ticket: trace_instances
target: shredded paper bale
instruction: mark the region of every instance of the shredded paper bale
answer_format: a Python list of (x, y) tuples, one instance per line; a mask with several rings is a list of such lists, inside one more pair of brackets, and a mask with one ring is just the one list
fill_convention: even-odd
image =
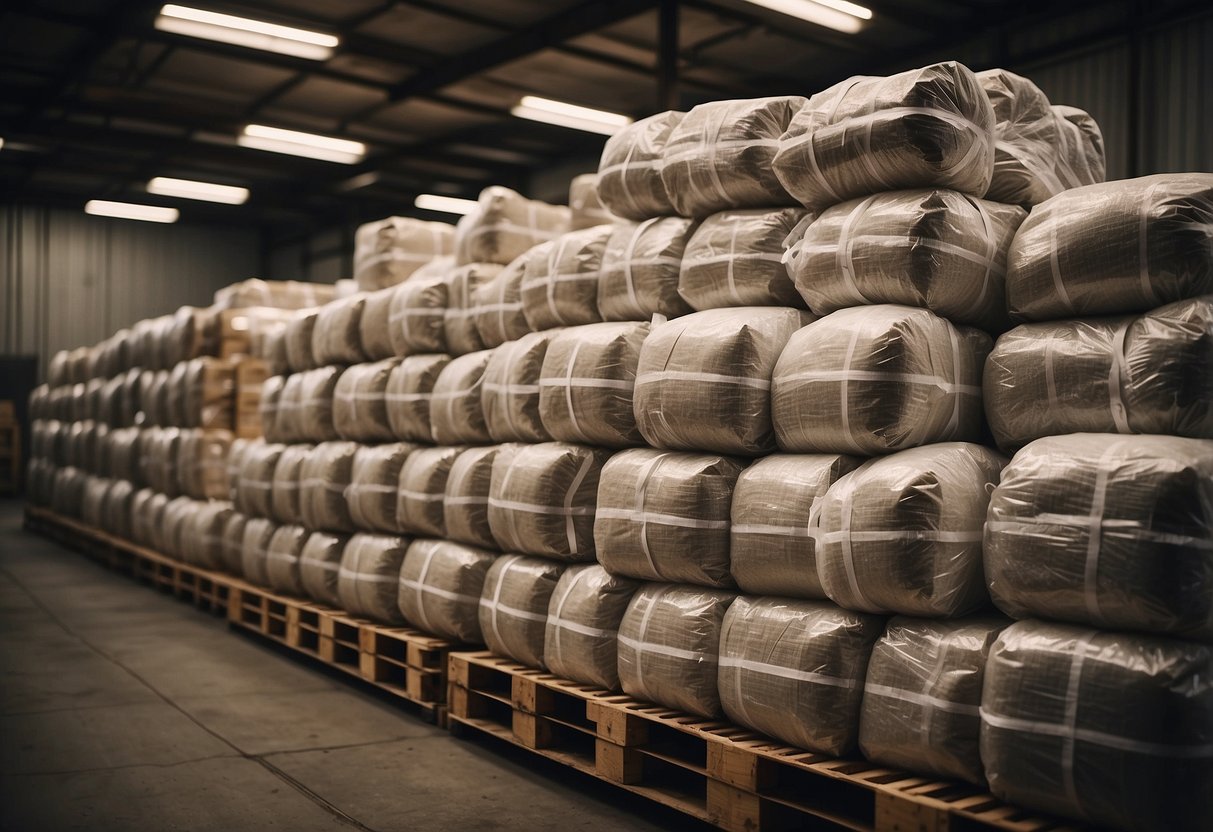
[(771, 399), (772, 420), (780, 448), (792, 452), (876, 455), (937, 442), (981, 440), (983, 424), (982, 397), (982, 366), (993, 345), (989, 336), (977, 329), (957, 326), (927, 310), (897, 305), (846, 308), (817, 320), (792, 335), (774, 368)]
[(320, 603), (339, 608), (341, 602), (337, 592), (338, 586), (340, 565), (349, 535), (318, 531), (313, 531), (309, 535), (300, 553), (299, 562), (300, 582), (307, 596)]
[(234, 501), (238, 510), (247, 515), (257, 517), (272, 517), (272, 493), (275, 471), (280, 457), (286, 446), (279, 444), (260, 442), (253, 442), (246, 449), (241, 461), (241, 467)]
[(859, 724), (859, 748), (868, 759), (894, 768), (961, 779), (984, 786), (984, 776), (979, 753), (980, 707), (985, 667), (992, 644), (1009, 620), (988, 616), (945, 621), (898, 617), (890, 620), (872, 652), (863, 691), (863, 704)]
[(594, 525), (595, 549), (598, 561), (612, 573), (645, 580), (728, 588), (735, 584), (730, 573), (730, 513), (734, 487), (745, 465), (737, 460), (716, 455), (669, 452), (640, 448), (618, 452), (602, 467)]
[(691, 308), (678, 292), (682, 257), (696, 224), (693, 220), (677, 217), (647, 219), (638, 225), (620, 224), (613, 226), (602, 257), (601, 278), (597, 285), (596, 308), (604, 321), (648, 321), (656, 314), (674, 317), (690, 313)]
[(385, 393), (388, 420), (394, 437), (399, 440), (426, 442), (432, 441), (430, 414), (433, 389), (442, 371), (451, 361), (449, 356), (438, 354), (428, 355), (415, 355), (404, 358), (391, 370)]
[(255, 517), (248, 519), (244, 526), (241, 551), (240, 572), (247, 581), (259, 586), (268, 586), (268, 554), (270, 542), (278, 525), (266, 518)]
[(618, 673), (623, 691), (634, 697), (706, 717), (719, 716), (722, 712), (718, 688), (719, 649), (725, 614), (736, 596), (726, 591), (666, 584), (645, 584), (633, 597), (620, 624), (618, 640)]
[(365, 303), (360, 320), (359, 334), (361, 351), (368, 361), (377, 361), (393, 357), (394, 351), (391, 340), (391, 326), (390, 319), (392, 302), (396, 290), (392, 287), (370, 293), (365, 296)]
[(390, 533), (399, 531), (397, 512), (397, 493), (399, 488), (400, 472), (408, 457), (418, 447), (409, 443), (396, 443), (372, 446), (360, 446), (355, 453), (352, 464), (350, 482), (344, 493), (353, 526), (361, 530)]
[(240, 575), (243, 550), (243, 542), (244, 530), (249, 518), (237, 510), (230, 515), (224, 525), (221, 550), (222, 558), (221, 568), (234, 575)]
[(568, 233), (532, 249), (526, 255), (519, 289), (524, 317), (530, 330), (539, 331), (559, 326), (570, 326), (602, 321), (599, 305), (604, 251), (614, 227), (607, 225)]
[(292, 372), (299, 372), (319, 366), (313, 350), (314, 335), (318, 318), (318, 311), (300, 311), (297, 316), (288, 322), (285, 331), (287, 362)]
[(288, 378), (281, 375), (274, 375), (266, 379), (262, 384), (258, 408), (258, 414), (262, 429), (262, 434), (267, 441), (274, 442), (291, 441), (285, 418), (280, 420), (282, 395)]
[(479, 603), (479, 624), (486, 646), (494, 653), (533, 667), (543, 667), (547, 613), (551, 597), (565, 566), (547, 559), (514, 555), (506, 555), (496, 559), (487, 571)]
[(445, 536), (452, 541), (490, 549), (496, 548), (497, 544), (492, 534), (488, 516), (488, 505), (491, 488), (492, 470), (499, 455), (511, 455), (517, 450), (515, 445), (493, 445), (476, 448), (469, 448), (459, 453), (450, 468), (446, 483), (443, 510)]
[(524, 312), (521, 289), (529, 256), (529, 251), (514, 259), (489, 280), (479, 285), (472, 294), (472, 314), (478, 334), (485, 347), (491, 348), (522, 337), (531, 330)]
[(641, 586), (637, 580), (610, 574), (599, 564), (570, 565), (561, 576), (551, 597), (547, 618), (544, 653), (545, 664), (551, 672), (563, 678), (612, 690), (618, 690), (620, 686), (617, 665), (618, 630), (631, 599)]
[(453, 253), (454, 227), (449, 224), (394, 216), (359, 226), (355, 233), (353, 277), (361, 291), (373, 291), (401, 283), (434, 258)]
[(302, 524), (302, 517), (300, 499), (300, 474), (303, 464), (315, 447), (308, 444), (292, 444), (284, 446), (274, 467), (270, 496), (270, 516), (278, 522), (285, 524)]
[(398, 487), (396, 492), (397, 500), (396, 516), (399, 529), (408, 533), (436, 537), (445, 537), (444, 512), (444, 497), (451, 468), (463, 449), (458, 447), (437, 446), (417, 449), (408, 456), (401, 468)]
[(294, 427), (293, 434), (297, 441), (320, 442), (339, 438), (333, 419), (334, 394), (342, 371), (339, 367), (329, 366), (303, 372), (299, 390), (299, 401), (290, 414)]
[(571, 214), (568, 208), (525, 198), (513, 190), (500, 186), (491, 186), (481, 192), (476, 209), (459, 220), (455, 233), (455, 252), (457, 265), (472, 263), (494, 263), (505, 265), (531, 247), (554, 238), (569, 230)]
[(486, 576), (497, 555), (487, 550), (442, 540), (416, 540), (409, 546), (400, 571), (397, 600), (400, 611), (410, 624), (435, 635), (466, 643), (481, 643), (482, 637), (479, 622), (479, 607)]
[(794, 117), (808, 102), (801, 95), (717, 101), (697, 105), (686, 114), (672, 131), (665, 145), (662, 157), (661, 177), (668, 195), (678, 214), (690, 217), (703, 217), (724, 209), (789, 205), (795, 203), (772, 170), (772, 162), (780, 144), (779, 140)]
[(453, 355), (460, 355), (484, 349), (486, 345), (481, 337), (476, 323), (475, 292), (481, 286), (489, 282), (502, 270), (502, 266), (494, 264), (474, 263), (453, 269), (449, 276), (448, 303), (444, 313), (444, 338), (448, 351)]
[(334, 441), (316, 445), (301, 465), (299, 473), (300, 489), (300, 512), (304, 525), (311, 529), (339, 532), (349, 532), (355, 530), (344, 493), (351, 481), (353, 460), (359, 446), (354, 442)]
[(904, 451), (872, 460), (839, 479), (821, 500), (814, 527), (818, 571), (825, 593), (842, 607), (853, 610), (944, 618), (963, 616), (989, 603), (982, 571), (982, 531), (992, 486), (997, 484), (1004, 459), (984, 446), (966, 443), (943, 443)]
[(544, 355), (539, 382), (538, 411), (545, 433), (556, 439), (612, 447), (627, 447), (644, 443), (634, 413), (634, 388), (641, 349), (650, 330), (648, 322), (609, 322), (569, 328), (553, 337)]
[(506, 342), (494, 348), (484, 371), (481, 389), (481, 404), (488, 434), (496, 442), (520, 441), (525, 442), (542, 442), (552, 439), (540, 419), (540, 388), (541, 371), (549, 344), (558, 333), (553, 331), (526, 334), (516, 340)]
[[(204, 569), (213, 570), (222, 569), (224, 564), (224, 531), (234, 511), (231, 502), (215, 501), (199, 503), (182, 534), (182, 555), (185, 560)], [(119, 492), (124, 484), (128, 490), (130, 484), (117, 481), (110, 489), (111, 497)], [(112, 501), (106, 504), (107, 509), (116, 508)]]
[(654, 326), (644, 343), (637, 368), (634, 409), (638, 427), (647, 443), (655, 447), (683, 450), (700, 450), (747, 456), (760, 455), (775, 449), (775, 434), (771, 423), (770, 392), (772, 370), (791, 334), (814, 318), (807, 313), (787, 308), (747, 307), (702, 311)]
[(719, 665), (719, 694), (724, 713), (733, 721), (798, 747), (838, 756), (849, 753), (856, 744), (864, 681), (873, 644), (883, 631), (883, 617), (847, 611), (825, 602), (776, 598), (742, 597), (733, 602), (725, 615), (721, 633)]
[(1020, 450), (1009, 464), (991, 498), (985, 536), (985, 572), (992, 597), (999, 608), (1016, 618), (1038, 617), (1083, 623), (1109, 629), (1166, 633), (1202, 641), (1213, 641), (1213, 441), (1165, 436), (1121, 436), (1102, 434), (1072, 434), (1036, 440)]
[(449, 276), (444, 273), (427, 277), (415, 277), (395, 289), (390, 306), (389, 321), (391, 343), (396, 356), (405, 356), (416, 353), (443, 353), (447, 351), (445, 336), (445, 314), (449, 299)]
[(569, 205), (571, 213), (571, 230), (577, 230), (611, 222), (615, 219), (603, 205), (598, 193), (598, 174), (591, 173), (576, 176), (571, 180), (569, 194)]
[(345, 547), (338, 572), (337, 594), (342, 608), (351, 614), (387, 624), (400, 624), (405, 623), (397, 603), (398, 588), (401, 568), (410, 540), (400, 536), (364, 533), (357, 533), (350, 538)]
[(500, 454), (494, 462), (489, 503), (489, 525), (501, 550), (531, 554), (570, 561), (591, 560), (594, 556), (594, 513), (601, 469), (610, 456), (607, 450), (559, 442), (519, 446), (513, 454)]
[(229, 285), (215, 292), (214, 305), (221, 309), (230, 309), (259, 306), (287, 309), (298, 309), (317, 306), (332, 301), (335, 288), (331, 285), (294, 281), (266, 281), (254, 278)]
[(335, 432), (342, 439), (371, 443), (392, 441), (394, 435), (388, 413), (387, 391), (391, 374), (399, 363), (399, 359), (391, 358), (382, 361), (354, 365), (342, 371), (334, 388), (332, 407), (332, 418)]
[(310, 533), (304, 527), (296, 525), (284, 525), (276, 528), (267, 548), (266, 559), (266, 571), (267, 583), (274, 591), (299, 597), (304, 594), (300, 570), (300, 558), (303, 548)]
[(1213, 233), (1213, 173), (1177, 173), (1114, 181), (1062, 192), (1035, 208), (1018, 233), (1011, 248), (1007, 286), (1011, 313), (1019, 319), (1036, 321), (1086, 316), (1143, 312), (1179, 300), (1213, 293), (1213, 262), (1209, 241)]
[(1213, 646), (1160, 637), (1107, 632), (1027, 620), (1006, 628), (993, 647), (986, 668), (981, 709), (981, 756), (992, 793), (1013, 804), (1083, 820), (1099, 827), (1157, 832), (1206, 830), (1213, 806)]
[(945, 187), (978, 196), (985, 194), (992, 179), (994, 163), (994, 114), (990, 102), (972, 71), (952, 60), (886, 77), (855, 76), (811, 97), (806, 106), (794, 116), (774, 158), (774, 170), (789, 193), (807, 207), (817, 210), (865, 194), (919, 187)]
[(1022, 325), (1000, 337), (986, 364), (984, 377), (985, 411), (995, 438), (1003, 450), (1014, 450), (1042, 436), (1084, 432), (1164, 434), (1213, 439), (1213, 295), (1172, 304), (1138, 317), (1094, 318)]
[(319, 310), (313, 334), (313, 355), (319, 365), (347, 365), (359, 363), (366, 359), (361, 349), (361, 318), (365, 303), (365, 298), (362, 294), (334, 301)]
[(482, 444), (492, 441), (485, 420), (481, 399), (484, 372), (492, 356), (493, 350), (483, 350), (454, 358), (443, 368), (432, 389), (430, 401), (430, 421), (432, 440), (438, 444)]
[(845, 455), (808, 455), (776, 454), (759, 459), (740, 473), (735, 486), (731, 508), (730, 541), (730, 571), (739, 588), (746, 593), (823, 600), (826, 596), (818, 576), (814, 538), (810, 532), (810, 520), (818, 503), (837, 479), (857, 467), (862, 460)]
[(638, 121), (622, 129), (607, 140), (601, 158), (598, 173), (598, 194), (602, 203), (614, 216), (639, 221), (653, 217), (677, 214), (665, 188), (661, 174), (663, 152), (671, 134), (686, 114), (675, 111), (666, 111)]
[(694, 231), (686, 245), (679, 268), (678, 293), (691, 308), (698, 311), (713, 308), (741, 306), (767, 306), (804, 307), (804, 301), (793, 284), (783, 259), (786, 239), (810, 215), (802, 208), (724, 210), (707, 217)]
[(958, 324), (968, 324), (996, 334), (1008, 328), (1005, 288), (1008, 254), (1014, 236), (1027, 214), (1021, 207), (992, 202), (955, 191), (939, 189), (922, 189), (882, 193), (845, 202), (826, 209), (813, 220), (804, 222), (789, 235), (788, 268), (797, 289), (812, 310), (821, 316), (852, 306), (889, 303), (926, 308)]

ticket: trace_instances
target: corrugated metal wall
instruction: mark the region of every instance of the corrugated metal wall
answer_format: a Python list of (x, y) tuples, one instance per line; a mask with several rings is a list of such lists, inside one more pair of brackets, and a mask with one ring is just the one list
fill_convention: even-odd
[(3, 290), (0, 299), (0, 353), (39, 355), (41, 373), (47, 360), (56, 350), (91, 344), (140, 319), (170, 312), (182, 305), (207, 305), (216, 289), (257, 273), (261, 245), (257, 231), (228, 227), (167, 225), (92, 217), (81, 212), (40, 207), (0, 206), (0, 274)]

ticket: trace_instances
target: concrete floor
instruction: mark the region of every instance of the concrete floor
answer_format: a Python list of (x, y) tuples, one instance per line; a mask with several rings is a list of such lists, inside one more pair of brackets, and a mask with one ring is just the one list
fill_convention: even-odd
[(225, 623), (104, 569), (48, 541), (22, 532), (20, 504), (3, 500), (0, 515), (0, 830), (221, 830), (530, 830), (648, 830), (701, 827), (593, 780), (491, 740), (457, 740), (375, 696), (227, 628)]

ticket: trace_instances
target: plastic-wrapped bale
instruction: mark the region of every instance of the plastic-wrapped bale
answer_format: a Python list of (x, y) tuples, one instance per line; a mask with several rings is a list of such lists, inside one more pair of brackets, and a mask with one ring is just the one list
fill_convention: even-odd
[(301, 373), (302, 379), (300, 386), (298, 406), (291, 413), (296, 441), (320, 442), (339, 438), (334, 422), (334, 395), (343, 369), (333, 366), (326, 366)]
[[(187, 369), (187, 363), (183, 362), (173, 366), (169, 371), (164, 390), (164, 406), (163, 414), (164, 424), (168, 426), (183, 427), (187, 426), (185, 407), (186, 398), (184, 381)], [(88, 384), (84, 388), (84, 396), (81, 400), (84, 410), (81, 414), (82, 418), (92, 419), (92, 415), (88, 406)]]
[(1089, 316), (1143, 312), (1180, 300), (1213, 293), (1213, 262), (1209, 241), (1213, 233), (1213, 173), (1176, 173), (1096, 184), (1063, 192), (1036, 207), (1018, 232), (1010, 249), (1007, 294), (1011, 314), (1018, 319), (1038, 321)]
[(872, 652), (863, 689), (863, 703), (859, 721), (859, 746), (864, 756), (875, 762), (904, 770), (962, 779), (983, 786), (985, 781), (979, 750), (980, 719), (979, 713), (986, 662), (992, 645), (1009, 620), (988, 616), (945, 621), (898, 617), (890, 620)]
[(213, 304), (221, 309), (228, 309), (257, 306), (266, 306), (285, 309), (298, 309), (317, 306), (331, 301), (334, 296), (334, 287), (330, 285), (296, 281), (266, 281), (258, 279), (249, 279), (225, 287), (215, 292)]
[(982, 366), (993, 345), (990, 337), (979, 329), (957, 326), (925, 309), (888, 304), (839, 310), (808, 325), (791, 336), (773, 371), (771, 398), (772, 419), (779, 447), (789, 452), (881, 454), (942, 441), (979, 441), (983, 430)]
[(280, 421), (282, 397), (288, 379), (280, 374), (267, 378), (262, 384), (258, 413), (264, 438), (270, 442), (279, 442), (290, 441), (289, 431), (286, 427), (286, 419)]
[(606, 227), (612, 229), (601, 260), (601, 278), (598, 282), (596, 308), (604, 321), (648, 321), (656, 314), (675, 317), (689, 313), (692, 309), (679, 293), (680, 268), (684, 251), (696, 227), (696, 221), (679, 217), (666, 217), (647, 220), (638, 225), (622, 224)]
[(227, 458), (233, 438), (230, 431), (191, 429), (182, 431), (178, 448), (177, 467), (178, 479), (182, 492), (195, 499), (203, 500), (210, 499), (220, 500), (228, 498)]
[(455, 268), (449, 275), (448, 302), (443, 318), (444, 338), (448, 352), (454, 355), (460, 355), (484, 349), (486, 345), (481, 337), (476, 323), (475, 292), (479, 287), (488, 283), (501, 272), (503, 267), (497, 264), (474, 263)]
[(853, 76), (813, 96), (791, 121), (774, 158), (774, 171), (788, 192), (809, 209), (820, 209), (861, 195), (919, 187), (944, 187), (978, 196), (985, 195), (993, 176), (995, 113), (976, 76), (966, 67), (950, 60), (886, 77)]
[(661, 176), (663, 153), (671, 134), (686, 114), (675, 111), (665, 111), (638, 121), (622, 129), (607, 140), (603, 150), (598, 171), (598, 195), (603, 205), (615, 216), (638, 221), (652, 217), (673, 215), (677, 213), (666, 190)]
[(359, 533), (351, 537), (345, 547), (339, 568), (337, 592), (341, 607), (351, 614), (388, 624), (403, 624), (404, 620), (397, 603), (398, 588), (402, 564), (410, 542), (408, 538), (391, 535)]
[(365, 304), (365, 296), (358, 295), (331, 302), (320, 309), (313, 332), (313, 355), (319, 365), (348, 365), (363, 362), (366, 358), (361, 349), (360, 321)]
[(184, 394), (183, 425), (190, 427), (230, 430), (234, 425), (235, 383), (235, 366), (229, 361), (211, 357), (202, 357), (186, 362), (182, 388)]
[(488, 569), (479, 603), (479, 625), (486, 646), (494, 653), (533, 667), (544, 667), (545, 632), (551, 596), (566, 566), (548, 559), (515, 555), (506, 555), (496, 559)]
[(183, 495), (170, 501), (166, 506), (162, 520), (158, 525), (157, 548), (160, 552), (178, 560), (183, 560), (183, 536), (189, 521), (193, 516), (195, 509), (203, 503)]
[[(114, 478), (136, 482), (140, 481), (139, 468), (139, 457), (143, 431), (135, 427), (112, 429), (108, 435), (110, 470)], [(223, 498), (227, 498), (229, 493), (225, 492)]]
[(595, 553), (599, 562), (612, 573), (646, 580), (727, 588), (735, 585), (730, 572), (729, 546), (730, 510), (735, 484), (744, 467), (742, 462), (723, 456), (662, 451), (640, 448), (618, 452), (603, 466), (598, 489), (594, 526)]
[(552, 241), (536, 247), (527, 253), (520, 289), (524, 317), (530, 330), (539, 331), (561, 326), (573, 326), (601, 321), (600, 303), (603, 260), (608, 240), (617, 226), (606, 225), (567, 233)]
[(305, 594), (317, 602), (334, 607), (340, 607), (340, 599), (337, 592), (340, 566), (345, 547), (349, 539), (348, 535), (317, 531), (312, 531), (300, 551), (299, 562), (299, 571), (300, 583)]
[(310, 529), (340, 532), (353, 532), (354, 528), (345, 497), (345, 492), (351, 481), (354, 457), (359, 447), (356, 443), (343, 441), (321, 443), (315, 446), (301, 465), (299, 473), (300, 491), (300, 514), (304, 525)]
[(447, 349), (444, 320), (449, 297), (449, 281), (447, 273), (428, 277), (413, 279), (396, 288), (391, 302), (389, 320), (391, 341), (394, 353), (398, 356), (405, 356), (416, 353), (445, 353)]
[(106, 532), (124, 540), (130, 540), (130, 507), (135, 491), (135, 487), (131, 482), (121, 479), (115, 479), (107, 490), (102, 507), (102, 527)]
[(571, 213), (571, 230), (578, 230), (612, 222), (616, 219), (611, 214), (603, 205), (598, 192), (598, 175), (594, 173), (577, 175), (571, 180), (569, 194), (569, 205)]
[(555, 439), (614, 447), (625, 447), (643, 444), (634, 408), (634, 391), (641, 350), (650, 331), (649, 323), (631, 322), (610, 322), (570, 328), (559, 333), (550, 342), (544, 356), (539, 381), (539, 416), (546, 433)]
[(950, 190), (922, 189), (877, 194), (837, 204), (791, 232), (787, 266), (797, 289), (814, 312), (823, 315), (853, 306), (888, 303), (926, 308), (958, 324), (968, 324), (996, 334), (1008, 328), (1005, 281), (1009, 248), (1027, 212), (1018, 206), (998, 204)]
[(531, 247), (552, 239), (569, 230), (571, 214), (568, 208), (525, 198), (513, 190), (500, 186), (490, 186), (480, 193), (477, 208), (459, 220), (455, 233), (455, 253), (457, 266), (472, 263), (496, 263), (505, 265)]
[(570, 561), (592, 560), (594, 556), (594, 518), (597, 492), (602, 468), (611, 455), (608, 450), (558, 442), (518, 446), (514, 454), (500, 454), (494, 463), (489, 502), (489, 525), (501, 550), (532, 554)]
[(493, 441), (486, 426), (481, 399), (484, 371), (492, 356), (493, 350), (483, 350), (454, 358), (443, 368), (432, 389), (430, 401), (430, 423), (433, 442), (437, 444), (481, 444)]
[(221, 568), (231, 574), (236, 575), (242, 574), (241, 567), (242, 563), (244, 530), (249, 518), (236, 509), (228, 517), (223, 527), (221, 550)]
[(350, 483), (345, 492), (350, 517), (355, 527), (361, 530), (391, 533), (399, 531), (397, 519), (397, 496), (401, 469), (408, 457), (418, 447), (407, 442), (372, 446), (360, 446), (353, 457)]
[(618, 673), (623, 691), (634, 697), (702, 716), (713, 717), (722, 713), (718, 687), (719, 650), (725, 614), (736, 598), (735, 594), (720, 590), (664, 584), (646, 584), (632, 597), (619, 628), (618, 649)]
[(301, 426), (302, 411), (305, 406), (303, 389), (308, 371), (287, 375), (276, 402), (275, 441), (288, 442), (300, 442), (307, 438), (303, 435)]
[(81, 519), (83, 523), (96, 529), (100, 529), (102, 525), (102, 509), (105, 495), (111, 481), (107, 478), (91, 476), (86, 479), (80, 511)]
[(473, 319), (480, 339), (486, 347), (494, 347), (520, 338), (531, 331), (524, 312), (521, 289), (529, 256), (529, 252), (521, 255), (499, 271), (493, 278), (479, 285), (472, 294)]
[(1060, 113), (1050, 103), (1046, 95), (1030, 80), (1004, 69), (992, 69), (977, 73), (976, 77), (990, 100), (995, 117), (995, 143), (993, 176), (986, 198), (1003, 203), (1034, 206), (1064, 190), (1105, 181), (1105, 162), (1102, 134), (1094, 120), (1081, 111), (1086, 121), (1068, 118), (1071, 107)]
[(377, 361), (390, 358), (395, 355), (391, 338), (391, 307), (395, 292), (394, 286), (367, 294), (359, 324), (360, 351), (369, 361)]
[(266, 554), (266, 582), (274, 591), (295, 596), (301, 596), (305, 594), (301, 579), (300, 568), (300, 559), (303, 548), (310, 534), (308, 530), (298, 525), (284, 525), (276, 528), (268, 544)]
[(702, 311), (654, 326), (640, 353), (635, 385), (634, 412), (639, 430), (650, 446), (680, 450), (700, 450), (749, 456), (771, 452), (775, 447), (775, 434), (771, 421), (770, 392), (772, 371), (789, 338), (798, 329), (814, 319), (809, 313), (787, 308), (745, 307)]
[[(69, 517), (78, 518), (83, 495), (86, 473), (73, 466), (56, 470), (52, 493), (52, 512)], [(148, 527), (150, 539), (145, 543), (159, 549), (154, 535), (159, 523), (151, 522)], [(149, 507), (149, 511), (161, 513), (169, 498), (163, 494), (157, 494), (164, 501), (156, 503), (154, 507)]]
[[(168, 372), (163, 370), (155, 371), (144, 371), (140, 386), (140, 404), (144, 419), (141, 426), (145, 427), (167, 424), (165, 400), (165, 389), (168, 379)], [(64, 414), (60, 417), (68, 421), (75, 421), (77, 417), (73, 415)], [(69, 398), (72, 393), (68, 392)]]
[(1043, 436), (1082, 432), (1135, 433), (1213, 438), (1213, 296), (1174, 303), (1138, 317), (1097, 318), (1021, 325), (1000, 337), (987, 361), (983, 380), (987, 419), (1000, 448), (1010, 451)]
[(438, 446), (418, 449), (409, 454), (401, 468), (397, 493), (396, 517), (399, 529), (407, 533), (435, 537), (445, 537), (444, 512), (444, 497), (451, 468), (463, 449), (458, 447)]
[(987, 517), (984, 548), (986, 581), (996, 606), (1015, 618), (1042, 617), (1092, 625), (1107, 629), (1170, 634), (1207, 642), (1213, 641), (1213, 440), (1160, 436), (1121, 436), (1102, 434), (1073, 434), (1036, 440), (1019, 451), (1008, 466), (992, 496)]
[(795, 746), (837, 756), (850, 753), (855, 748), (865, 678), (872, 649), (885, 624), (882, 616), (845, 611), (827, 602), (739, 596), (724, 615), (719, 650), (719, 697), (724, 712), (732, 721)]
[(487, 573), (497, 557), (496, 553), (475, 547), (441, 540), (416, 540), (409, 546), (400, 571), (397, 601), (400, 611), (409, 623), (429, 633), (463, 643), (477, 644), (482, 641), (479, 619), (479, 606)]
[(810, 521), (818, 503), (837, 479), (857, 467), (862, 461), (852, 456), (775, 454), (756, 461), (740, 473), (733, 493), (730, 530), (730, 572), (742, 591), (756, 595), (772, 595), (819, 600), (827, 598), (818, 575), (814, 538), (810, 531)]
[(545, 356), (550, 342), (558, 333), (550, 331), (529, 333), (514, 341), (507, 342), (495, 348), (485, 368), (481, 389), (481, 405), (488, 435), (496, 442), (520, 441), (525, 442), (542, 442), (552, 439), (540, 419), (540, 379)]
[(224, 560), (224, 531), (234, 511), (230, 502), (216, 500), (198, 503), (182, 535), (182, 558), (188, 562), (205, 569), (214, 570), (223, 568)]
[(263, 443), (268, 443), (263, 439), (247, 439), (237, 438), (233, 442), (229, 450), (227, 461), (228, 494), (226, 498), (236, 503), (245, 456), (248, 452)]
[(271, 520), (264, 518), (249, 518), (244, 526), (241, 549), (240, 572), (248, 582), (261, 586), (268, 586), (268, 554), (270, 542), (278, 526)]
[(990, 449), (970, 443), (940, 443), (871, 460), (838, 480), (821, 500), (811, 533), (815, 535), (818, 576), (828, 597), (846, 609), (878, 613), (896, 613), (934, 618), (959, 617), (989, 604), (982, 568), (982, 531), (992, 487), (997, 484), (1005, 459)]
[(302, 311), (288, 323), (285, 330), (287, 361), (292, 372), (300, 372), (317, 367), (318, 362), (313, 350), (314, 335), (319, 313), (314, 311)]
[(664, 147), (660, 174), (667, 194), (679, 215), (690, 217), (703, 217), (725, 209), (790, 205), (796, 203), (772, 170), (772, 162), (780, 145), (780, 136), (788, 129), (793, 117), (809, 102), (801, 96), (774, 97), (717, 101), (697, 105), (686, 114), (672, 131)]
[(709, 216), (700, 223), (687, 242), (679, 265), (678, 294), (693, 310), (740, 306), (767, 306), (802, 307), (806, 304), (793, 284), (783, 259), (786, 240), (803, 220), (811, 216), (802, 208), (726, 210)]
[(335, 433), (342, 439), (369, 443), (388, 442), (395, 438), (390, 422), (386, 395), (391, 373), (399, 363), (399, 359), (389, 358), (378, 362), (354, 365), (342, 371), (335, 386), (332, 401), (332, 416)]
[(234, 501), (238, 510), (244, 514), (254, 517), (272, 517), (272, 492), (276, 467), (286, 446), (274, 443), (254, 442), (247, 447), (243, 456)]
[[(133, 541), (143, 546), (153, 546), (153, 529), (160, 518), (168, 501), (168, 497), (149, 488), (139, 490), (132, 499), (131, 510), (131, 528)], [(63, 488), (72, 469), (68, 468), (61, 468), (56, 471), (54, 497), (58, 498), (65, 493)], [(57, 507), (52, 503), (53, 510)]]
[(1017, 805), (1084, 820), (1095, 826), (1149, 832), (1205, 830), (1213, 808), (1213, 646), (1162, 637), (1097, 631), (1057, 624), (1024, 620), (1007, 627), (994, 644), (986, 668), (981, 707), (981, 756), (992, 794)]
[(494, 445), (477, 448), (469, 448), (459, 453), (451, 465), (446, 482), (443, 503), (443, 528), (448, 539), (458, 542), (493, 550), (497, 545), (489, 524), (488, 509), (493, 467), (498, 456), (511, 455), (518, 449), (513, 445)]
[(361, 291), (372, 291), (396, 285), (410, 278), (416, 271), (434, 258), (452, 253), (454, 241), (454, 227), (447, 223), (424, 221), (412, 218), (392, 216), (378, 221), (363, 224), (356, 229), (354, 244), (353, 278)]
[(617, 664), (618, 630), (631, 599), (642, 584), (636, 580), (611, 574), (598, 564), (570, 565), (561, 576), (552, 595), (548, 611), (545, 637), (544, 660), (549, 670), (560, 677), (617, 691), (620, 686)]
[(315, 446), (307, 444), (291, 444), (284, 447), (274, 468), (270, 493), (269, 516), (281, 524), (302, 524), (302, 516), (300, 500), (300, 474), (304, 463)]
[(391, 370), (385, 394), (388, 418), (394, 438), (400, 440), (426, 442), (432, 441), (430, 414), (433, 388), (441, 373), (452, 360), (449, 356), (438, 354), (428, 355), (415, 355), (404, 358)]
[(256, 343), (254, 355), (266, 362), (271, 373), (278, 374), (284, 374), (291, 371), (291, 366), (288, 348), (288, 335), (287, 322), (283, 322), (277, 326), (267, 329)]

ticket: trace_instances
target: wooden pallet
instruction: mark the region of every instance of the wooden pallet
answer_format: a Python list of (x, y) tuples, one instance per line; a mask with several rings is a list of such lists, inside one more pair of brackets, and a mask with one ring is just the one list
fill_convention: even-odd
[(485, 652), (451, 652), (448, 701), (451, 730), (457, 734), (469, 729), (498, 737), (727, 830), (742, 832), (810, 828), (852, 829), (862, 832), (963, 832), (994, 829), (1004, 832), (1064, 832), (1077, 827), (1015, 809), (973, 786), (900, 772), (857, 759), (842, 760), (781, 745), (730, 723), (688, 715), (597, 688), (570, 682)]

